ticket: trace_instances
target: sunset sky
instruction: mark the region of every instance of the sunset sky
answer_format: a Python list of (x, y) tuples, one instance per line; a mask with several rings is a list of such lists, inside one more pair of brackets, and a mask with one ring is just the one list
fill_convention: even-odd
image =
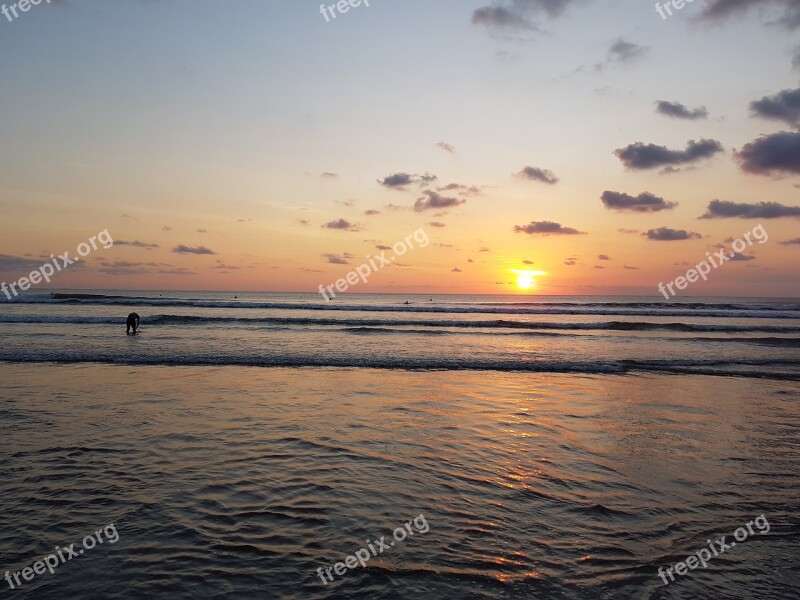
[[(718, 247), (761, 224), (770, 237), (690, 287), (684, 295), (800, 296), (800, 9), (794, 0), (695, 0), (663, 20), (651, 2), (602, 0), (372, 0), (326, 21), (317, 2), (306, 0), (52, 0), (0, 20), (0, 203), (0, 279), (10, 282), (106, 228), (117, 244), (60, 273), (49, 288), (314, 291), (423, 227), (431, 244), (411, 251), (351, 292), (595, 294), (657, 295), (657, 283), (671, 281)], [(520, 289), (517, 278), (534, 270), (532, 289)]]

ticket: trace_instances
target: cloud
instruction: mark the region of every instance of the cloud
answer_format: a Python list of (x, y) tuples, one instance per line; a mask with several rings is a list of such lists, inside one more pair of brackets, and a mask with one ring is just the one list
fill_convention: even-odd
[(614, 151), (614, 153), (628, 169), (643, 170), (669, 166), (688, 164), (712, 157), (723, 150), (722, 144), (718, 141), (709, 139), (702, 139), (698, 142), (693, 140), (688, 142), (685, 150), (671, 150), (663, 146), (638, 142)]
[(461, 273), (463, 271), (457, 267), (454, 267), (451, 272), (457, 273)]
[(30, 271), (38, 268), (42, 265), (42, 261), (39, 261), (10, 255), (0, 254), (0, 272), (15, 271)]
[(436, 221), (431, 222), (427, 223), (429, 226), (438, 228), (442, 228), (446, 227), (446, 224), (442, 222)]
[(440, 192), (449, 191), (457, 191), (465, 195), (481, 195), (482, 191), (479, 187), (472, 185), (470, 186), (462, 184), (456, 183), (451, 183), (436, 189)]
[(517, 175), (517, 177), (533, 181), (537, 181), (551, 185), (556, 184), (559, 180), (551, 171), (529, 166), (525, 166)]
[(202, 234), (208, 233), (209, 232), (205, 229), (204, 229), (200, 228), (202, 229), (197, 229), (196, 232)]
[(446, 152), (452, 154), (456, 154), (455, 149), (451, 144), (444, 142), (439, 142), (435, 144), (436, 147)]
[(708, 115), (707, 109), (703, 106), (699, 107), (695, 109), (691, 109), (681, 103), (665, 101), (656, 101), (656, 111), (661, 114), (669, 117), (690, 120), (706, 119)]
[(369, 209), (363, 212), (367, 216), (371, 216), (380, 215), (381, 211), (374, 209)]
[(792, 64), (794, 69), (800, 70), (800, 47), (797, 47), (794, 51), (794, 53), (792, 59)]
[(641, 58), (649, 51), (648, 47), (642, 46), (632, 42), (627, 41), (622, 38), (618, 38), (615, 42), (612, 43), (609, 49), (606, 63), (627, 63), (632, 62)]
[(507, 37), (509, 33), (524, 34), (528, 35), (542, 31), (537, 20), (542, 16), (552, 19), (559, 17), (572, 5), (580, 3), (584, 0), (497, 0), (491, 5), (478, 8), (472, 13), (472, 25), (484, 28), (495, 37)]
[(741, 203), (737, 203), (729, 201), (714, 200), (709, 203), (707, 212), (699, 218), (703, 219), (724, 218), (769, 219), (785, 217), (800, 217), (800, 207), (794, 207), (788, 206), (775, 202), (760, 202), (755, 204)]
[(621, 233), (628, 234), (638, 234), (640, 230), (635, 229), (619, 228), (617, 231)]
[(778, 243), (781, 245), (800, 245), (800, 237), (780, 242)]
[(393, 249), (389, 246), (384, 244), (379, 244), (375, 247), (379, 250), (389, 250)]
[(598, 257), (598, 260), (609, 261), (611, 260), (610, 257), (604, 254), (600, 254)]
[(739, 253), (733, 253), (729, 256), (729, 260), (736, 261), (746, 262), (747, 261), (755, 260), (756, 257), (751, 255), (746, 255)]
[(217, 254), (212, 250), (203, 246), (194, 247), (190, 247), (185, 245), (176, 245), (172, 250), (173, 253), (182, 254), (210, 255)]
[(297, 221), (302, 225), (306, 225), (306, 226), (310, 224), (310, 222), (309, 220), (301, 219)]
[(624, 265), (624, 269), (629, 270), (639, 270), (639, 268), (634, 266)]
[(532, 261), (526, 259), (521, 262), (526, 265), (532, 265), (536, 264)]
[(116, 276), (130, 276), (150, 274), (175, 275), (192, 275), (196, 273), (184, 267), (175, 267), (167, 263), (116, 261), (111, 262), (107, 261), (101, 261), (98, 271), (104, 274)]
[(398, 172), (377, 181), (382, 186), (392, 190), (405, 191), (408, 186), (416, 184), (423, 187), (437, 180), (437, 176), (427, 173), (421, 175)]
[(346, 259), (353, 258), (353, 255), (349, 253), (337, 254), (329, 253), (321, 255), (326, 258), (328, 263), (333, 264), (346, 265), (351, 263)]
[(767, 119), (778, 120), (794, 127), (800, 127), (800, 88), (792, 90), (783, 90), (777, 94), (770, 97), (766, 96), (759, 100), (751, 102), (750, 108), (754, 115)]
[(134, 241), (116, 240), (113, 245), (120, 246), (129, 246), (138, 248), (151, 249), (159, 248), (160, 246), (154, 243), (147, 243), (139, 241), (138, 240)]
[(326, 223), (320, 227), (324, 228), (343, 231), (357, 232), (360, 231), (360, 227), (356, 224), (351, 223), (347, 220), (343, 218)]
[(777, 19), (778, 23), (789, 29), (797, 29), (800, 25), (800, 6), (796, 0), (707, 0), (705, 7), (699, 19), (709, 22), (720, 22), (734, 15), (744, 13), (753, 8), (757, 7), (763, 10), (770, 6), (776, 8), (780, 14)]
[(571, 257), (564, 260), (564, 264), (567, 266), (576, 266), (577, 264), (577, 258), (575, 257)]
[(425, 195), (417, 200), (414, 205), (414, 210), (418, 212), (435, 209), (451, 208), (466, 203), (466, 200), (450, 197), (442, 196), (437, 192), (428, 190), (424, 192)]
[(635, 197), (628, 194), (611, 191), (604, 191), (601, 197), (601, 199), (606, 208), (620, 212), (654, 213), (666, 210), (671, 210), (678, 206), (678, 202), (667, 202), (662, 198), (648, 192), (643, 192)]
[(785, 173), (800, 174), (800, 133), (783, 131), (775, 134), (762, 136), (756, 140), (745, 145), (740, 152), (736, 153), (736, 158), (742, 170), (748, 173), (762, 175)]
[(677, 241), (693, 239), (702, 239), (702, 234), (691, 232), (684, 230), (676, 230), (662, 226), (661, 228), (648, 230), (647, 232), (642, 234), (650, 240), (659, 241)]
[(337, 173), (333, 172), (322, 172), (319, 176), (319, 178), (326, 179), (336, 179), (340, 176)]
[(524, 233), (532, 235), (540, 235), (544, 236), (553, 235), (581, 235), (586, 233), (573, 228), (565, 227), (557, 222), (547, 221), (536, 222), (532, 221), (531, 223), (525, 226), (515, 226), (513, 230), (517, 233)]

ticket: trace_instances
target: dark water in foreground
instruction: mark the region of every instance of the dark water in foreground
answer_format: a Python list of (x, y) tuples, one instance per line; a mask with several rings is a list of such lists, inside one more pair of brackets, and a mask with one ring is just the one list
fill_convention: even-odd
[[(113, 522), (120, 536), (116, 545), (104, 543), (14, 591), (3, 582), (2, 598), (582, 598), (797, 598), (800, 593), (800, 519), (798, 515), (800, 386), (797, 382), (693, 375), (574, 375), (470, 372), (416, 372), (367, 369), (44, 365), (0, 364), (0, 436), (2, 440), (0, 569), (16, 570)], [(763, 513), (771, 531), (755, 535), (666, 587), (656, 573), (706, 546), (706, 540), (728, 536)], [(315, 571), (333, 564), (422, 513), (429, 527), (326, 586)]]

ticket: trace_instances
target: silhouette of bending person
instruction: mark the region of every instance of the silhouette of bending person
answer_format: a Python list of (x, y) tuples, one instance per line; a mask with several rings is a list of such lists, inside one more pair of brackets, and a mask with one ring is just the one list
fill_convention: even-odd
[(127, 318), (126, 329), (126, 334), (130, 334), (131, 329), (133, 329), (133, 333), (135, 336), (140, 320), (140, 316), (134, 312), (129, 314)]

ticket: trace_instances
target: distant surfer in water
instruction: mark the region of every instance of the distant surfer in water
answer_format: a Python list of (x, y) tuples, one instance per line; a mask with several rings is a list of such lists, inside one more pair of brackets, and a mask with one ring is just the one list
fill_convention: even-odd
[(128, 315), (127, 319), (126, 328), (126, 334), (130, 334), (132, 328), (134, 336), (137, 331), (140, 322), (140, 318), (138, 314), (133, 312)]

